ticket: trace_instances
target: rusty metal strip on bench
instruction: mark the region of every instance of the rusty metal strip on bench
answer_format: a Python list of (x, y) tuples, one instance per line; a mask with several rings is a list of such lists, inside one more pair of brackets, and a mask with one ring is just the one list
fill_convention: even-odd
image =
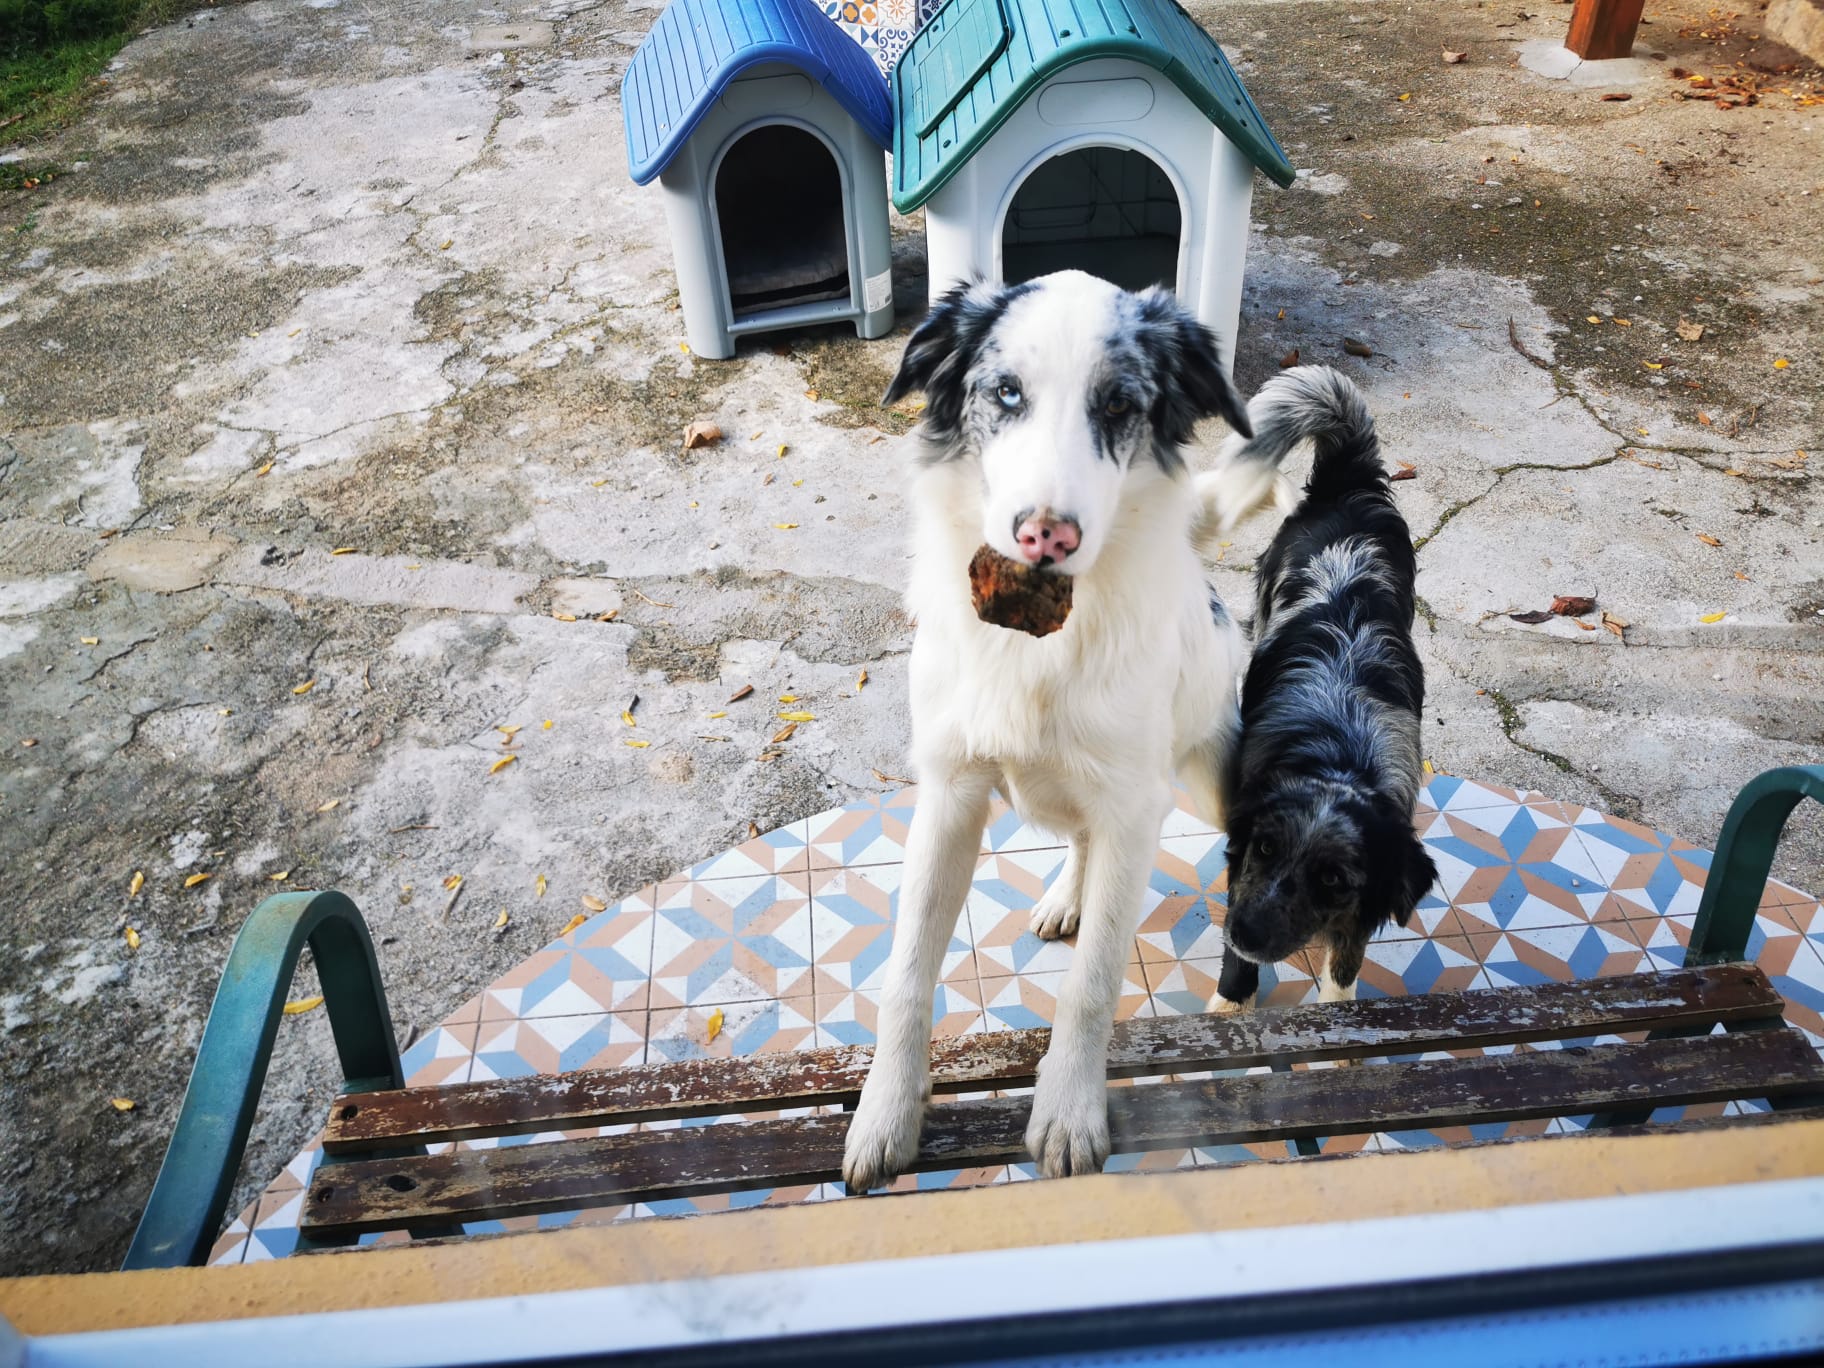
[[(1109, 1089), (1108, 1100), (1116, 1153), (1403, 1129), (1421, 1129), (1577, 1115), (1625, 1104), (1678, 1106), (1824, 1090), (1824, 1062), (1797, 1030), (1771, 1030), (1615, 1045), (1382, 1064), (1352, 1069), (1260, 1074)], [(837, 1180), (848, 1116), (823, 1114), (804, 1118), (667, 1129), (549, 1143), (470, 1150), (404, 1160), (355, 1160), (318, 1170), (302, 1207), (304, 1234), (331, 1238), (420, 1223), (506, 1218), (612, 1204)], [(1029, 1097), (1001, 1097), (941, 1104), (929, 1113), (915, 1171), (962, 1168), (1020, 1159)]]
[[(1198, 1015), (1129, 1021), (1117, 1026), (1110, 1054), (1110, 1077), (1154, 1076), (1216, 1068), (1248, 1068), (1274, 1060), (1307, 1061), (1478, 1047), (1624, 1031), (1642, 1031), (1780, 1017), (1783, 1001), (1757, 967), (1733, 965), (1564, 983), (1273, 1009), (1231, 1018)], [(339, 1156), (379, 1147), (587, 1128), (608, 1124), (853, 1102), (872, 1058), (871, 1046), (846, 1046), (732, 1059), (690, 1060), (642, 1067), (599, 1069), (343, 1097), (332, 1107), (323, 1148)], [(1028, 1086), (1050, 1038), (1048, 1029), (997, 1032), (938, 1040), (933, 1044), (933, 1082), (938, 1093)]]

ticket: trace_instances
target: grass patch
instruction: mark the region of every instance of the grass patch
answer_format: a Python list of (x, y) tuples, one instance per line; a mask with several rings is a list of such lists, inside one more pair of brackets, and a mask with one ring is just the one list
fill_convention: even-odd
[[(0, 147), (15, 146), (69, 121), (94, 92), (93, 80), (135, 34), (197, 6), (197, 0), (0, 0)], [(0, 182), (0, 188), (16, 189), (26, 176)]]

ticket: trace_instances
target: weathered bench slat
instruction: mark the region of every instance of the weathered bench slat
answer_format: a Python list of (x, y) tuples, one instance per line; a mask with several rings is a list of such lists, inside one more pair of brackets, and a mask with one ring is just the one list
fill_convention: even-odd
[[(1824, 1064), (1798, 1031), (1769, 1030), (1608, 1046), (1387, 1064), (1354, 1069), (1276, 1073), (1110, 1089), (1110, 1119), (1117, 1152), (1523, 1120), (1585, 1113), (1630, 1104), (1676, 1106), (1745, 1098), (1771, 1098), (1824, 1088)], [(722, 1124), (393, 1160), (352, 1161), (320, 1169), (304, 1202), (301, 1225), (308, 1236), (332, 1238), (407, 1225), (521, 1216), (607, 1204), (837, 1180), (848, 1117), (826, 1114), (801, 1119)], [(958, 1168), (1020, 1159), (1029, 1098), (1013, 1097), (946, 1103), (931, 1109), (915, 1170)]]
[[(1191, 1016), (1130, 1021), (1117, 1026), (1110, 1054), (1110, 1077), (1130, 1077), (1256, 1066), (1272, 1060), (1306, 1061), (1501, 1045), (1619, 1031), (1643, 1031), (1780, 1017), (1784, 1003), (1759, 969), (1745, 963), (1699, 969), (1563, 983), (1264, 1010), (1237, 1018)], [(323, 1147), (338, 1155), (403, 1143), (428, 1143), (817, 1104), (848, 1104), (857, 1096), (872, 1055), (871, 1047), (851, 1046), (734, 1059), (700, 1060), (339, 1097), (331, 1111)], [(940, 1093), (1029, 1085), (1050, 1038), (1047, 1030), (1016, 1030), (945, 1039), (933, 1043), (933, 1087)]]

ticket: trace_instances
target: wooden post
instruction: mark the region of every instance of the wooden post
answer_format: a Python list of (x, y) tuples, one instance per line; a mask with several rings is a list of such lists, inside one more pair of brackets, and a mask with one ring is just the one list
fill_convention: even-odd
[(1571, 52), (1587, 61), (1630, 57), (1645, 0), (1575, 0), (1565, 45)]

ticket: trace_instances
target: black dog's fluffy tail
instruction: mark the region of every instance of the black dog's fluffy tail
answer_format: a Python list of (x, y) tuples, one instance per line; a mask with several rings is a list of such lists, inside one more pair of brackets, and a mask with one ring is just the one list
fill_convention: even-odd
[(1327, 366), (1300, 366), (1268, 379), (1247, 406), (1255, 435), (1250, 439), (1232, 438), (1222, 447), (1215, 470), (1196, 478), (1202, 534), (1226, 530), (1271, 500), (1287, 513), (1297, 504), (1296, 495), (1281, 469), (1285, 457), (1300, 441), (1315, 439), (1316, 457), (1306, 492), (1318, 498), (1333, 498), (1353, 488), (1385, 486), (1374, 422), (1358, 389), (1346, 376)]

